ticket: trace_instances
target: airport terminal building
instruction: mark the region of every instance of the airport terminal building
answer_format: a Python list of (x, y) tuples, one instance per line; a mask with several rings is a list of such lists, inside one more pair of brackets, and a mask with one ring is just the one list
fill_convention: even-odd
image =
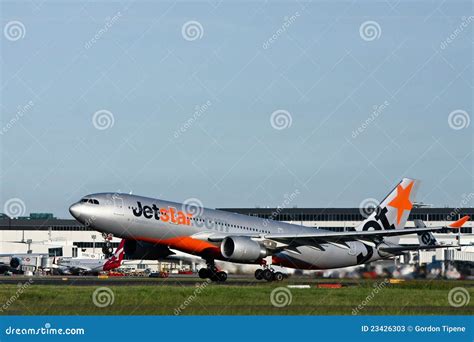
[[(51, 214), (31, 214), (27, 217), (11, 218), (5, 215), (0, 215), (0, 246), (2, 254), (13, 253), (42, 253), (51, 256), (79, 257), (84, 255), (100, 257), (102, 249), (106, 244), (101, 232), (97, 232), (73, 219), (62, 219), (56, 218)], [(326, 229), (334, 231), (351, 231), (364, 219), (364, 212), (358, 208), (222, 208), (221, 210), (312, 227), (316, 229)], [(441, 261), (446, 260), (470, 262), (474, 262), (474, 235), (472, 231), (472, 221), (468, 221), (461, 230), (445, 229), (439, 233), (435, 234), (440, 243), (451, 244), (463, 243), (472, 245), (454, 250), (421, 251), (416, 255), (416, 263), (429, 263), (435, 260)], [(442, 208), (421, 207), (413, 208), (406, 227), (414, 227), (414, 219), (422, 219), (427, 226), (444, 226), (466, 215), (474, 217), (474, 208)], [(417, 236), (406, 235), (404, 243), (418, 243)], [(146, 268), (150, 267), (151, 261), (144, 261), (137, 267)], [(114, 249), (118, 245), (119, 239), (113, 238)], [(408, 257), (405, 262), (415, 262), (415, 259)]]

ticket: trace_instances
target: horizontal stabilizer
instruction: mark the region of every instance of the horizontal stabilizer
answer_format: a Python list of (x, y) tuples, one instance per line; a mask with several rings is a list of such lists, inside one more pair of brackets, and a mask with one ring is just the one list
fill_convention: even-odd
[(469, 219), (470, 221), (470, 216), (466, 216), (468, 215), (465, 216), (449, 225), (447, 226), (450, 228), (461, 228)]

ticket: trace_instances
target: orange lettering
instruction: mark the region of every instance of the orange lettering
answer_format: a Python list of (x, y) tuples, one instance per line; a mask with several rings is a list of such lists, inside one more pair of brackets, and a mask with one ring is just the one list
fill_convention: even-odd
[(173, 223), (177, 223), (175, 215), (175, 208), (171, 207), (169, 209), (170, 212), (171, 220)]
[(186, 225), (186, 217), (182, 211), (179, 211), (178, 214), (178, 224), (185, 225)]
[(169, 217), (168, 212), (166, 209), (162, 208), (160, 210), (160, 218), (163, 222), (167, 222), (169, 221)]

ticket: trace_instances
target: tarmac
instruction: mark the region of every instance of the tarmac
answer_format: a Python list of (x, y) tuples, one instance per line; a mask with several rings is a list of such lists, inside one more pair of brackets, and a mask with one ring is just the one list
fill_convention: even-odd
[[(15, 285), (22, 284), (31, 279), (31, 285), (45, 285), (64, 286), (68, 285), (81, 286), (196, 286), (196, 284), (201, 284), (204, 280), (195, 275), (172, 275), (167, 278), (155, 278), (135, 276), (33, 276), (25, 276), (21, 275), (5, 276), (0, 276), (0, 285), (6, 284)], [(293, 276), (283, 282), (286, 284), (292, 284), (296, 286), (338, 284), (342, 284), (342, 286), (354, 286), (359, 283), (356, 281), (342, 281), (338, 279), (316, 279), (308, 277), (303, 277)], [(229, 275), (227, 281), (223, 282), (212, 282), (213, 284), (221, 286), (254, 286), (260, 284), (266, 284), (266, 280), (256, 280), (253, 275)]]

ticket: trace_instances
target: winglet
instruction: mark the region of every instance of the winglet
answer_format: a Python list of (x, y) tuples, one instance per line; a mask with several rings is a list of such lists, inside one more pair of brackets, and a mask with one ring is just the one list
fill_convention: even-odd
[(450, 228), (461, 228), (469, 219), (470, 221), (470, 216), (466, 216), (468, 215), (464, 216), (460, 219), (456, 221), (449, 225), (447, 226)]

